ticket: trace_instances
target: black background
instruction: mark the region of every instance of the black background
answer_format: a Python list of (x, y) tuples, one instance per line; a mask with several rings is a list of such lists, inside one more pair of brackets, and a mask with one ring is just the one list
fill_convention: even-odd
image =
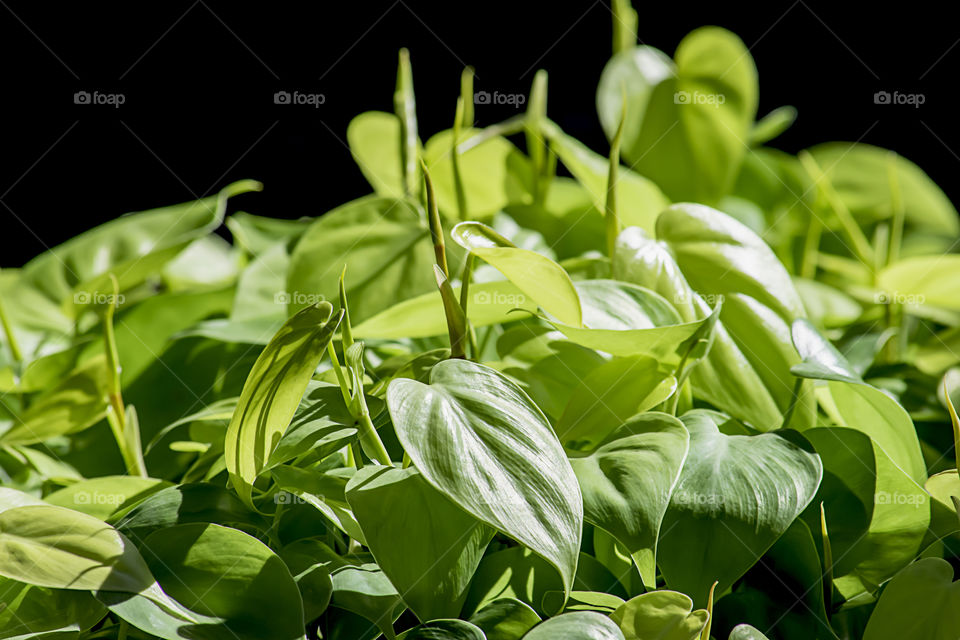
[[(2, 147), (0, 154), (0, 266), (18, 266), (44, 249), (122, 213), (194, 199), (242, 177), (264, 181), (266, 191), (237, 198), (235, 207), (275, 217), (313, 216), (369, 191), (345, 144), (345, 129), (352, 116), (369, 109), (391, 110), (398, 48), (411, 48), (422, 138), (450, 126), (463, 65), (477, 67), (476, 90), (526, 93), (538, 67), (550, 71), (549, 116), (599, 152), (607, 149), (593, 106), (596, 82), (610, 52), (611, 16), (607, 1), (547, 2), (518, 0), (459, 3), (404, 0), (337, 2), (86, 2), (56, 3), (0, 1), (0, 58), (3, 62)], [(876, 4), (801, 1), (780, 3), (703, 3), (663, 0), (640, 4), (640, 39), (671, 54), (688, 30), (713, 23), (736, 31), (751, 49), (760, 72), (760, 115), (784, 103), (799, 107), (799, 121), (773, 145), (791, 152), (827, 140), (856, 140), (891, 148), (920, 164), (957, 202), (960, 192), (954, 178), (960, 165), (954, 86), (960, 62), (959, 34), (949, 3), (915, 1), (891, 11)], [(318, 108), (274, 104), (273, 94), (279, 90), (323, 93), (326, 102)], [(122, 107), (74, 104), (73, 94), (81, 90), (124, 94)], [(873, 104), (875, 91), (924, 94), (922, 107)], [(479, 105), (477, 121), (483, 126), (518, 113), (514, 107)]]

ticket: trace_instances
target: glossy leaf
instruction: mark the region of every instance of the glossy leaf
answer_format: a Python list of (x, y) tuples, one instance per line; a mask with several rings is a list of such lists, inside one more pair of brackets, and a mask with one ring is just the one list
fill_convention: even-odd
[(656, 550), (662, 521), (687, 454), (689, 437), (682, 423), (672, 416), (650, 412), (633, 417), (611, 434), (601, 446), (588, 456), (571, 458), (571, 464), (579, 480), (584, 501), (584, 519), (609, 532), (628, 549), (647, 584), (654, 586)]
[(661, 369), (657, 361), (644, 355), (627, 358), (617, 358), (606, 362), (590, 372), (572, 391), (568, 403), (553, 427), (562, 444), (569, 450), (590, 451), (595, 448), (630, 417), (648, 410), (659, 404), (675, 392), (676, 382), (674, 377)]
[[(303, 612), (299, 591), (285, 564), (263, 543), (239, 531), (213, 524), (194, 523), (179, 525), (152, 533), (143, 543), (145, 559), (164, 590), (188, 609), (201, 615), (222, 618), (224, 628), (239, 638), (262, 638), (293, 639), (303, 637)], [(268, 609), (272, 614), (268, 619), (258, 613)]]
[(520, 640), (526, 632), (541, 621), (539, 615), (531, 608), (519, 600), (511, 598), (503, 598), (492, 601), (471, 616), (469, 621), (482, 630), (488, 640)]
[(457, 616), (467, 595), (467, 588), (489, 539), (491, 532), (426, 482), (415, 468), (397, 469), (377, 467), (364, 467), (346, 485), (346, 497), (364, 531), (366, 542), (382, 570), (396, 587), (403, 600), (423, 622)]
[(395, 380), (389, 387), (387, 398), (397, 435), (413, 462), (430, 484), (479, 520), (517, 539), (553, 564), (562, 575), (564, 588), (570, 590), (575, 572), (584, 511), (578, 484), (560, 445), (542, 413), (516, 385), (492, 369), (466, 361), (448, 360), (432, 368), (429, 385), (406, 379)]
[(706, 603), (707, 592), (714, 580), (719, 581), (718, 588), (721, 592), (746, 572), (789, 526), (815, 495), (822, 476), (820, 457), (779, 434), (727, 435), (719, 429), (726, 419), (719, 414), (694, 410), (681, 418), (690, 434), (690, 450), (663, 522), (658, 555), (658, 563), (669, 586), (692, 596), (695, 602)]
[(518, 248), (491, 229), (479, 223), (468, 222), (457, 225), (452, 232), (452, 237), (462, 246), (497, 269), (542, 308), (561, 322), (577, 327), (581, 325), (582, 319), (580, 301), (569, 275), (554, 261), (533, 251)]
[(292, 313), (321, 298), (329, 301), (338, 300), (339, 276), (346, 264), (346, 289), (353, 323), (360, 323), (390, 305), (436, 289), (431, 267), (435, 259), (429, 231), (416, 206), (405, 200), (370, 197), (351, 202), (325, 214), (315, 221), (297, 244), (291, 257), (285, 300)]
[(546, 620), (535, 627), (523, 637), (528, 640), (551, 640), (555, 638), (566, 638), (572, 640), (624, 640), (624, 635), (614, 622), (608, 617), (602, 614), (590, 611), (583, 611), (563, 614)]
[(694, 610), (692, 600), (684, 594), (673, 591), (657, 590), (638, 596), (626, 602), (611, 615), (611, 619), (620, 627), (626, 640), (696, 640), (709, 617), (708, 612), (702, 609)]
[(227, 431), (225, 442), (226, 465), (235, 488), (242, 499), (252, 507), (253, 483), (266, 464), (295, 413), (312, 375), (339, 323), (342, 313), (331, 318), (332, 308), (328, 302), (308, 307), (291, 318), (274, 337), (258, 358), (246, 381), (241, 397)]
[(674, 200), (714, 202), (732, 186), (740, 163), (748, 146), (749, 134), (757, 109), (757, 72), (750, 53), (739, 38), (720, 27), (705, 27), (688, 34), (677, 48), (674, 65), (648, 49), (620, 52), (605, 70), (598, 92), (598, 107), (604, 118), (608, 138), (613, 136), (611, 113), (621, 99), (621, 86), (629, 86), (631, 99), (627, 102), (627, 121), (639, 122), (623, 132), (622, 157), (635, 165), (640, 173), (651, 178)]

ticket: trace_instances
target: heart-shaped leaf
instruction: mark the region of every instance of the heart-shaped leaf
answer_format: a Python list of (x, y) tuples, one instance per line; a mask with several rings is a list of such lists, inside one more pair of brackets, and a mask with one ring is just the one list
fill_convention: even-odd
[(906, 638), (923, 638), (927, 640), (953, 640), (960, 628), (960, 582), (953, 581), (954, 572), (952, 566), (942, 558), (924, 558), (907, 567), (894, 577), (884, 590), (866, 627), (863, 640), (890, 640)]
[(696, 640), (709, 618), (707, 610), (693, 610), (693, 602), (686, 594), (664, 590), (657, 590), (640, 595), (623, 604), (611, 615), (611, 619), (617, 624), (622, 631), (626, 640)]
[(601, 446), (588, 456), (571, 459), (571, 464), (579, 480), (584, 501), (584, 516), (587, 521), (611, 533), (629, 550), (646, 584), (655, 585), (655, 565), (657, 542), (661, 524), (688, 450), (689, 438), (687, 431), (679, 420), (666, 414), (651, 412), (634, 417), (613, 432)]
[(424, 622), (458, 615), (466, 597), (469, 584), (491, 534), (489, 530), (426, 482), (415, 468), (399, 469), (368, 466), (357, 472), (346, 486), (346, 497), (364, 531), (365, 540), (380, 567), (396, 587), (407, 606)]
[(779, 434), (727, 435), (719, 429), (726, 417), (713, 412), (695, 410), (681, 417), (690, 434), (690, 450), (663, 522), (658, 555), (658, 562), (668, 585), (692, 596), (696, 602), (705, 604), (711, 584), (718, 580), (717, 591), (722, 592), (749, 569), (789, 526), (813, 498), (821, 480), (822, 468), (819, 456)]
[(489, 367), (462, 360), (446, 360), (432, 369), (429, 386), (407, 378), (393, 381), (388, 389), (387, 401), (397, 435), (410, 458), (428, 482), (477, 519), (518, 540), (554, 565), (562, 576), (565, 591), (570, 589), (576, 569), (583, 519), (583, 506), (578, 483), (560, 444), (543, 414), (517, 385)]
[(551, 618), (539, 624), (523, 637), (527, 640), (553, 640), (559, 638), (574, 640), (624, 640), (624, 635), (615, 623), (608, 616), (592, 611), (579, 611), (564, 614)]

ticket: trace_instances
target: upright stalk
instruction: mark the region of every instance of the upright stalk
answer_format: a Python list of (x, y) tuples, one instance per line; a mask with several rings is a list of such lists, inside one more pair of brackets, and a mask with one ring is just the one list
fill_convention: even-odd
[(394, 95), (394, 105), (395, 113), (400, 121), (400, 149), (402, 176), (405, 194), (409, 197), (416, 193), (418, 184), (417, 167), (417, 152), (418, 130), (415, 97), (413, 86), (412, 69), (408, 50), (404, 48), (399, 51), (399, 57), (396, 88)]
[(620, 223), (617, 204), (616, 190), (618, 179), (618, 170), (620, 162), (620, 151), (621, 141), (626, 115), (626, 95), (623, 89), (621, 115), (616, 132), (611, 142), (605, 207), (607, 252), (610, 259), (613, 260), (616, 240), (620, 232)]
[(119, 296), (119, 285), (115, 276), (111, 272), (110, 279), (114, 291), (109, 300), (103, 315), (102, 322), (104, 345), (107, 362), (107, 377), (109, 409), (107, 413), (107, 419), (129, 474), (144, 477), (148, 476), (145, 466), (140, 440), (139, 425), (137, 419), (127, 420), (127, 410), (122, 397), (121, 375), (122, 371), (115, 337), (113, 320)]
[(23, 356), (16, 337), (3, 305), (2, 297), (0, 297), (0, 320), (13, 360), (18, 364), (23, 361)]
[(852, 251), (864, 265), (870, 267), (873, 262), (874, 253), (869, 242), (850, 212), (846, 205), (838, 195), (829, 179), (824, 173), (809, 152), (802, 151), (797, 155), (805, 170), (820, 190), (838, 219), (852, 245)]
[(472, 128), (475, 120), (474, 101), (474, 79), (475, 73), (473, 67), (467, 66), (463, 71), (461, 75), (461, 90), (460, 97), (463, 103), (463, 109), (460, 115), (460, 125), (464, 128)]

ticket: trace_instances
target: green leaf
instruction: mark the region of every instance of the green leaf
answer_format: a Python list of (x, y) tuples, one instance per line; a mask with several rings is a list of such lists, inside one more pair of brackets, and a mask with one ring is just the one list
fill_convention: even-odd
[(801, 297), (804, 306), (811, 321), (815, 326), (828, 328), (843, 327), (852, 323), (859, 318), (863, 310), (860, 304), (854, 299), (838, 289), (818, 281), (794, 277), (793, 283)]
[(728, 640), (769, 640), (766, 635), (765, 635), (755, 628), (747, 624), (739, 624), (731, 630)]
[(572, 640), (624, 640), (624, 635), (614, 622), (608, 616), (592, 611), (580, 611), (560, 615), (540, 623), (523, 637), (527, 640), (553, 640), (557, 638), (562, 638)]
[(358, 115), (352, 119), (347, 128), (347, 139), (353, 158), (377, 195), (392, 198), (403, 198), (405, 193), (399, 142), (401, 135), (401, 123), (395, 114), (377, 111), (369, 111)]
[(170, 487), (171, 483), (157, 479), (132, 476), (108, 476), (81, 481), (54, 492), (45, 497), (45, 501), (51, 504), (72, 509), (105, 520), (116, 511), (137, 503), (166, 487)]
[(226, 464), (233, 485), (239, 496), (252, 508), (253, 483), (264, 468), (295, 413), (316, 367), (339, 324), (342, 312), (331, 318), (332, 308), (329, 303), (321, 303), (304, 309), (288, 320), (259, 356), (244, 385), (241, 397), (227, 431), (225, 441)]
[(114, 272), (119, 282), (120, 292), (123, 293), (159, 272), (163, 265), (178, 255), (190, 242), (209, 233), (222, 223), (227, 198), (260, 188), (259, 182), (241, 181), (225, 187), (218, 195), (183, 204), (126, 215), (80, 235), (42, 254), (24, 266), (23, 273), (25, 280), (73, 315), (92, 301), (94, 297), (113, 294), (108, 275)]
[(782, 106), (773, 110), (755, 123), (750, 133), (750, 143), (753, 145), (761, 145), (777, 137), (785, 131), (793, 124), (797, 117), (797, 108), (790, 106)]
[(863, 384), (863, 380), (847, 361), (844, 356), (805, 319), (799, 318), (793, 322), (791, 330), (792, 341), (802, 359), (801, 363), (791, 367), (791, 372), (800, 377), (823, 380), (832, 380), (857, 384)]
[(346, 204), (323, 215), (312, 224), (294, 249), (287, 278), (287, 302), (290, 311), (296, 311), (319, 299), (338, 300), (340, 274), (346, 264), (345, 284), (352, 320), (356, 325), (376, 314), (385, 307), (435, 289), (432, 267), (435, 259), (429, 231), (416, 205), (404, 200), (373, 197), (367, 197)]
[[(273, 467), (308, 453), (316, 459), (321, 459), (341, 448), (354, 439), (357, 433), (356, 420), (344, 402), (343, 395), (338, 385), (311, 380), (289, 426), (277, 444), (267, 463), (267, 467)], [(373, 416), (382, 410), (383, 402), (377, 398), (367, 396), (366, 400)]]
[(106, 416), (109, 407), (106, 357), (98, 355), (75, 369), (60, 380), (56, 387), (38, 396), (26, 411), (18, 417), (15, 425), (0, 436), (0, 443), (11, 445), (23, 445), (43, 442), (53, 437), (81, 431), (99, 422)]
[(268, 529), (267, 523), (233, 494), (222, 487), (204, 483), (197, 483), (165, 488), (151, 495), (141, 502), (114, 514), (110, 521), (117, 529), (139, 542), (154, 531), (190, 523), (212, 523), (239, 528), (264, 531)]
[(560, 265), (549, 258), (530, 250), (518, 248), (490, 228), (475, 222), (465, 222), (457, 225), (450, 233), (456, 242), (494, 267), (531, 299), (561, 322), (576, 327), (581, 326), (581, 308), (577, 292), (569, 276)]
[(657, 544), (663, 518), (687, 454), (689, 437), (682, 423), (672, 416), (652, 412), (633, 417), (613, 432), (600, 447), (588, 456), (571, 459), (571, 464), (578, 478), (583, 496), (585, 520), (609, 532), (629, 550), (647, 585), (655, 585), (655, 564)]
[(20, 638), (29, 637), (62, 628), (67, 623), (75, 623), (80, 630), (87, 630), (96, 624), (106, 614), (106, 609), (89, 594), (81, 591), (43, 588), (4, 578), (0, 578), (0, 609), (0, 638)]
[[(596, 209), (603, 212), (607, 196), (609, 163), (607, 158), (592, 151), (582, 143), (565, 133), (554, 123), (547, 121), (544, 125), (544, 133), (551, 142), (553, 150), (567, 169), (588, 192)], [(619, 167), (615, 189), (622, 225), (638, 226), (652, 233), (656, 217), (670, 202), (655, 183), (626, 167)], [(616, 117), (619, 122), (621, 108), (618, 96)]]
[(882, 270), (877, 276), (878, 284), (887, 300), (894, 303), (905, 304), (909, 307), (927, 305), (953, 310), (960, 310), (960, 274), (960, 255), (948, 254), (936, 256), (919, 256), (906, 258)]
[[(273, 468), (271, 472), (278, 487), (293, 494), (314, 507), (339, 529), (362, 544), (366, 543), (362, 530), (346, 500), (344, 487), (355, 470), (351, 468), (339, 469), (324, 473), (317, 468), (302, 468), (285, 465)], [(274, 500), (278, 502), (283, 500), (283, 496), (275, 496)]]
[(823, 578), (826, 574), (821, 566), (821, 557), (809, 528), (801, 521), (795, 521), (768, 551), (755, 567), (749, 571), (734, 591), (720, 599), (713, 610), (714, 626), (724, 627), (726, 622), (736, 623), (746, 621), (785, 640), (836, 640), (836, 636), (831, 628), (824, 604)]
[[(800, 359), (789, 343), (789, 324), (793, 319), (788, 309), (803, 309), (798, 296), (789, 289), (777, 294), (769, 294), (765, 287), (792, 287), (788, 275), (760, 238), (740, 223), (717, 211), (697, 205), (674, 205), (658, 219), (658, 231), (663, 223), (671, 240), (654, 241), (639, 228), (629, 228), (620, 233), (613, 262), (614, 277), (652, 289), (672, 303), (686, 323), (703, 320), (712, 312), (708, 301), (723, 302), (719, 320), (713, 328), (713, 339), (706, 357), (693, 368), (690, 377), (695, 395), (764, 432), (782, 425), (783, 413), (793, 400), (794, 377), (788, 369)], [(794, 421), (805, 425), (812, 422), (815, 408), (812, 394), (803, 393), (794, 414)], [(691, 256), (689, 265), (679, 262), (679, 256)], [(787, 315), (781, 316), (767, 304), (782, 310)]]
[(717, 580), (720, 594), (749, 569), (789, 526), (813, 498), (821, 480), (822, 468), (820, 457), (780, 434), (727, 435), (719, 429), (726, 420), (721, 414), (696, 409), (681, 417), (690, 434), (690, 449), (662, 525), (665, 534), (660, 538), (658, 562), (668, 586), (691, 595), (697, 603), (705, 603), (711, 584)]
[[(862, 143), (832, 142), (812, 147), (809, 152), (824, 171), (840, 198), (855, 217), (867, 223), (890, 218), (893, 212), (893, 198), (890, 186), (888, 165), (891, 161), (891, 151)], [(893, 159), (906, 220), (913, 226), (952, 237), (960, 233), (957, 211), (943, 192), (918, 166), (898, 154)]]
[[(143, 543), (144, 556), (162, 588), (186, 608), (204, 616), (213, 616), (223, 619), (223, 626), (237, 638), (293, 640), (303, 636), (303, 611), (299, 591), (285, 564), (263, 543), (239, 531), (213, 524), (192, 523), (179, 525), (152, 533)], [(262, 611), (271, 611), (270, 617), (262, 616)]]
[(417, 626), (410, 629), (398, 636), (398, 640), (486, 640), (483, 631), (471, 623), (466, 621), (455, 619), (438, 619)]
[[(463, 611), (463, 615), (472, 615), (493, 602), (506, 598), (517, 599), (530, 606), (540, 615), (547, 616), (548, 612), (558, 609), (557, 603), (565, 600), (566, 594), (561, 577), (549, 563), (528, 549), (515, 546), (485, 556), (475, 574)], [(627, 595), (615, 576), (592, 556), (581, 552), (572, 591), (599, 591), (622, 597)]]
[[(353, 328), (354, 337), (367, 339), (376, 338), (385, 339), (430, 337), (447, 334), (447, 330), (442, 299), (440, 291), (434, 291), (395, 304)], [(472, 283), (469, 287), (469, 299), (466, 313), (474, 328), (503, 323), (520, 318), (522, 314), (513, 313), (518, 309), (532, 313), (537, 312), (537, 305), (516, 285), (506, 279), (488, 282)], [(459, 300), (461, 287), (457, 286), (452, 289)]]
[(923, 558), (904, 569), (887, 585), (866, 627), (864, 640), (890, 640), (904, 638), (922, 638), (930, 640), (953, 640), (960, 625), (960, 583), (953, 581), (953, 567), (941, 558)]
[[(490, 217), (510, 204), (523, 204), (531, 201), (530, 186), (533, 180), (529, 159), (504, 137), (490, 137), (466, 150), (460, 150), (458, 160), (466, 204), (466, 210), (471, 218), (482, 219)], [(454, 139), (452, 130), (445, 130), (431, 137), (425, 145), (424, 158), (435, 185), (439, 208), (447, 215), (455, 218), (458, 210), (452, 159)], [(472, 129), (464, 129), (460, 134), (459, 142), (466, 141), (478, 132)]]
[[(924, 488), (903, 471), (879, 445), (860, 430), (832, 427), (812, 429), (804, 433), (822, 456), (825, 468), (825, 484), (817, 500), (823, 500), (830, 527), (831, 544), (836, 558), (834, 569), (835, 585), (845, 597), (850, 598), (865, 590), (871, 591), (915, 558), (920, 551), (930, 522), (930, 499)], [(807, 513), (807, 523), (819, 522), (819, 513)]]
[(611, 615), (611, 619), (617, 624), (622, 631), (626, 640), (695, 640), (707, 622), (710, 614), (704, 609), (693, 610), (693, 602), (687, 595), (673, 591), (659, 590), (640, 595), (626, 602)]
[(565, 591), (570, 589), (576, 569), (582, 527), (583, 509), (579, 487), (561, 446), (543, 414), (518, 386), (491, 368), (462, 360), (447, 360), (432, 368), (429, 386), (406, 378), (393, 381), (388, 389), (387, 401), (399, 441), (425, 479), (450, 499), (479, 520), (511, 536), (543, 557), (560, 571)]
[(391, 623), (402, 613), (405, 608), (396, 590), (382, 571), (372, 564), (357, 566), (344, 566), (331, 571), (334, 591), (330, 605), (356, 614), (369, 621), (364, 626), (369, 628), (371, 622), (376, 627), (390, 640), (396, 637)]
[(525, 603), (513, 598), (500, 598), (489, 603), (471, 616), (468, 620), (483, 631), (487, 640), (520, 640), (526, 632), (541, 621), (539, 615)]
[(820, 397), (824, 410), (837, 424), (860, 430), (866, 434), (919, 486), (927, 479), (926, 466), (922, 455), (916, 430), (908, 413), (898, 402), (882, 391), (869, 385), (830, 381), (826, 390)]
[(719, 27), (705, 27), (689, 33), (677, 48), (674, 65), (649, 49), (621, 52), (610, 61), (598, 90), (598, 105), (608, 138), (612, 138), (614, 105), (620, 105), (621, 86), (629, 86), (627, 120), (636, 123), (624, 131), (621, 148), (624, 158), (635, 165), (640, 173), (654, 180), (671, 199), (714, 203), (731, 188), (746, 150), (757, 107), (757, 71), (749, 51), (737, 36)]
[(470, 581), (491, 535), (490, 531), (428, 484), (415, 468), (399, 469), (367, 466), (358, 472), (346, 485), (346, 498), (364, 531), (366, 542), (378, 564), (400, 593), (403, 600), (422, 622), (458, 615), (466, 597)]
[(560, 441), (569, 450), (589, 451), (595, 448), (631, 416), (648, 410), (661, 403), (676, 391), (676, 381), (674, 377), (661, 369), (657, 361), (644, 355), (625, 358), (615, 358), (601, 365), (589, 373), (572, 391), (568, 402), (554, 428)]
[(86, 590), (105, 590), (138, 593), (149, 589), (154, 582), (153, 576), (134, 545), (120, 533), (96, 518), (66, 508), (54, 506), (22, 506), (0, 512), (0, 576), (47, 588)]
[(572, 341), (587, 347), (619, 356), (648, 355), (665, 363), (678, 364), (682, 354), (677, 353), (679, 347), (693, 336), (708, 319), (684, 323), (673, 307), (660, 295), (650, 290), (629, 283), (610, 280), (587, 280), (575, 283), (583, 311), (583, 328), (575, 327), (556, 322), (551, 323)]

